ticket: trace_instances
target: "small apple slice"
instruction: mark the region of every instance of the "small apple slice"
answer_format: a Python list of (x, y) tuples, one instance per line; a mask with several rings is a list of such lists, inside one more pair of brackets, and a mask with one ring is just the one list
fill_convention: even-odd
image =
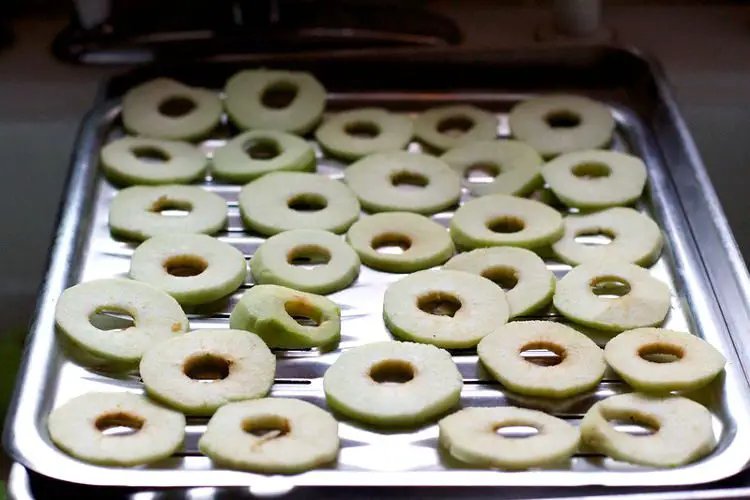
[(563, 223), (561, 213), (538, 201), (499, 194), (480, 197), (466, 203), (456, 211), (451, 221), (450, 228), (451, 235), (457, 247), (462, 250), (496, 246), (510, 246), (534, 249), (546, 246), (558, 240), (563, 235)]
[[(635, 393), (629, 393), (610, 397), (595, 404), (585, 415), (580, 426), (582, 441), (594, 450), (619, 460), (654, 467), (676, 467), (690, 463), (712, 452), (717, 444), (712, 425), (712, 415), (707, 409), (695, 401), (679, 396), (658, 397)], [(638, 424), (655, 430), (651, 435), (633, 435), (617, 430), (612, 421), (625, 421), (631, 424)]]
[(534, 97), (516, 104), (509, 114), (509, 123), (513, 136), (526, 142), (546, 158), (573, 151), (602, 148), (610, 144), (616, 124), (611, 112), (606, 105), (586, 97), (577, 95), (552, 94)]
[(224, 91), (225, 96), (224, 105), (231, 122), (241, 129), (275, 130), (302, 135), (306, 134), (312, 130), (320, 120), (325, 108), (326, 98), (326, 89), (310, 72), (281, 70), (261, 68), (241, 70), (230, 77), (226, 84)]
[[(444, 161), (456, 171), (461, 179), (463, 186), (475, 195), (480, 196), (492, 194), (506, 194), (516, 196), (526, 196), (542, 186), (541, 167), (543, 160), (535, 150), (523, 142), (505, 139), (472, 143), (448, 151), (440, 157)], [(469, 173), (477, 170), (492, 178), (491, 182), (472, 182)]]
[[(591, 214), (566, 216), (563, 220), (565, 231), (563, 237), (552, 245), (552, 250), (563, 261), (574, 266), (587, 262), (614, 260), (633, 263), (644, 266), (651, 265), (661, 254), (663, 243), (662, 233), (657, 224), (649, 217), (631, 208), (615, 207)], [(593, 241), (589, 243), (578, 242), (577, 238), (585, 236), (596, 238), (607, 239), (611, 241)]]
[(275, 285), (256, 285), (244, 293), (230, 315), (230, 328), (249, 331), (259, 336), (269, 347), (287, 349), (303, 349), (312, 348), (329, 349), (339, 342), (341, 323), (339, 306), (325, 297)]
[(398, 151), (406, 148), (411, 140), (413, 133), (413, 126), (411, 118), (404, 114), (392, 113), (384, 109), (376, 108), (362, 108), (339, 112), (324, 120), (322, 124), (315, 133), (316, 138), (324, 150), (331, 155), (349, 161), (357, 160), (363, 157), (376, 153)]
[(123, 97), (121, 115), (124, 127), (133, 135), (174, 140), (192, 140), (201, 138), (210, 134), (220, 122), (222, 114), (222, 105), (219, 95), (213, 90), (188, 86), (169, 78), (156, 78), (131, 88)]
[(315, 153), (313, 149), (304, 139), (288, 133), (272, 130), (253, 130), (234, 137), (223, 146), (215, 150), (212, 160), (212, 175), (216, 178), (235, 183), (246, 183), (268, 173), (279, 171), (315, 171), (316, 167)]
[(497, 136), (498, 120), (495, 115), (471, 105), (448, 105), (433, 108), (421, 113), (417, 118), (414, 125), (414, 131), (417, 138), (424, 143), (435, 150), (442, 151), (480, 141), (492, 140)]
[(542, 174), (546, 182), (560, 201), (571, 207), (590, 210), (631, 204), (640, 197), (647, 179), (647, 172), (645, 164), (640, 158), (624, 153), (609, 151), (590, 150), (564, 154), (548, 162), (542, 169)]
[[(209, 163), (204, 153), (192, 144), (185, 142), (126, 136), (115, 140), (104, 146), (101, 151), (102, 168), (109, 179), (119, 186), (127, 186), (137, 184), (149, 185), (170, 184), (186, 184), (203, 177)], [(148, 161), (149, 157), (156, 158), (158, 162)]]
[(324, 376), (324, 388), (329, 406), (347, 416), (360, 421), (377, 426), (415, 426), (423, 424), (446, 411), (458, 403), (463, 381), (461, 375), (449, 354), (445, 351), (429, 345), (393, 341), (367, 344), (341, 353), (338, 359), (329, 367)]
[[(513, 322), (497, 328), (481, 340), (477, 349), (480, 360), (490, 373), (507, 388), (520, 394), (554, 398), (563, 398), (589, 390), (595, 387), (603, 377), (606, 367), (602, 350), (584, 334), (562, 324), (549, 321), (523, 321)], [(538, 364), (524, 357), (523, 353), (534, 350), (546, 350), (556, 354), (559, 361), (554, 364)]]
[(526, 315), (534, 312), (550, 303), (555, 289), (556, 280), (553, 273), (548, 269), (544, 261), (535, 253), (527, 249), (511, 247), (493, 247), (495, 248), (478, 249), (456, 255), (443, 266), (443, 270), (457, 270), (479, 275), (496, 283), (506, 291), (506, 298), (510, 307), (511, 318)]
[(202, 304), (215, 301), (232, 293), (245, 281), (247, 270), (244, 255), (237, 249), (229, 244), (206, 235), (198, 234), (170, 234), (151, 238), (139, 245), (133, 253), (130, 266), (130, 275), (133, 279), (148, 283), (167, 292), (179, 302), (184, 305)]
[[(165, 292), (145, 283), (122, 279), (102, 279), (79, 284), (65, 290), (58, 300), (55, 312), (55, 321), (60, 333), (75, 346), (102, 359), (115, 363), (137, 363), (147, 349), (158, 343), (186, 332), (188, 328), (188, 319), (177, 301)], [(92, 317), (102, 312), (116, 312), (133, 318), (133, 326), (122, 329), (101, 329), (92, 322)]]
[[(258, 247), (250, 261), (250, 267), (256, 284), (275, 284), (306, 292), (320, 294), (329, 294), (346, 288), (358, 277), (360, 268), (360, 260), (357, 254), (341, 237), (326, 231), (315, 229), (297, 229), (277, 234), (268, 239)], [(315, 266), (307, 269), (305, 263)]]
[(147, 351), (140, 363), (140, 373), (144, 384), (150, 396), (189, 415), (211, 415), (220, 406), (229, 402), (263, 397), (268, 393), (274, 381), (276, 358), (259, 337), (248, 331), (230, 330), (197, 330), (159, 344)]
[(607, 343), (604, 353), (607, 363), (628, 383), (639, 391), (650, 392), (662, 392), (694, 390), (707, 384), (717, 376), (724, 368), (726, 360), (718, 350), (703, 340), (689, 333), (657, 328), (639, 328), (621, 333)]
[(389, 285), (384, 295), (383, 314), (386, 327), (395, 335), (401, 338), (445, 348), (467, 348), (476, 346), (482, 338), (507, 322), (509, 317), (509, 307), (505, 292), (490, 280), (474, 274), (452, 270), (427, 270), (412, 274)]
[(47, 424), (51, 440), (65, 452), (81, 460), (94, 464), (116, 466), (132, 466), (152, 463), (169, 457), (183, 445), (186, 420), (181, 413), (159, 406), (143, 396), (126, 392), (91, 392), (75, 397), (53, 410), (49, 416)]
[(267, 236), (294, 229), (319, 229), (339, 233), (345, 232), (360, 216), (360, 205), (354, 193), (340, 181), (312, 173), (304, 172), (274, 172), (265, 175), (247, 184), (240, 192), (238, 200), (243, 221), (248, 228), (261, 234)]
[[(353, 224), (346, 235), (349, 243), (359, 255), (363, 263), (371, 268), (389, 272), (406, 273), (421, 270), (441, 264), (454, 254), (454, 245), (446, 228), (425, 216), (404, 212), (390, 212), (365, 216)], [(386, 252), (380, 250), (388, 247), (401, 249), (401, 252)]]
[(608, 331), (617, 332), (635, 328), (658, 325), (664, 320), (669, 312), (671, 299), (670, 291), (666, 284), (651, 276), (648, 271), (634, 264), (614, 261), (604, 261), (582, 264), (572, 269), (558, 282), (553, 299), (554, 306), (563, 315), (572, 321), (590, 327)]
[(346, 168), (344, 172), (345, 183), (356, 193), (363, 208), (370, 212), (379, 212), (390, 211), (419, 213), (428, 215), (436, 213), (456, 205), (461, 195), (461, 182), (457, 174), (442, 160), (426, 154), (397, 151), (369, 155)]
[[(473, 407), (463, 409), (442, 419), (439, 423), (440, 443), (454, 458), (473, 465), (505, 469), (526, 469), (563, 461), (570, 458), (577, 449), (580, 438), (579, 430), (567, 422), (540, 411), (511, 407)], [(537, 432), (524, 438), (502, 436), (503, 429), (511, 427), (533, 427)]]
[[(142, 241), (155, 236), (167, 234), (213, 234), (225, 227), (228, 213), (227, 203), (221, 196), (197, 186), (168, 185), (158, 186), (132, 186), (121, 190), (112, 199), (109, 210), (109, 225), (112, 235), (132, 240)], [(164, 213), (172, 210), (179, 210), (187, 213), (182, 216), (169, 216)]]
[(266, 398), (256, 400), (230, 403), (221, 407), (212, 417), (199, 441), (199, 449), (220, 466), (256, 472), (290, 474), (303, 472), (334, 461), (339, 452), (338, 422), (327, 412), (310, 403), (301, 400), (280, 398)]

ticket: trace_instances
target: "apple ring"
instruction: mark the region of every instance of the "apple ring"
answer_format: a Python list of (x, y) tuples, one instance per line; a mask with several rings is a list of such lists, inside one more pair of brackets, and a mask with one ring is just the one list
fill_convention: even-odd
[[(164, 140), (141, 137), (124, 137), (106, 144), (101, 151), (101, 161), (104, 172), (113, 183), (122, 186), (138, 184), (150, 185), (190, 183), (202, 177), (208, 166), (208, 159), (197, 147), (185, 142)], [(157, 163), (142, 158), (151, 157), (157, 159)]]
[[(76, 397), (56, 408), (50, 413), (47, 424), (51, 440), (62, 450), (74, 457), (93, 464), (116, 466), (129, 466), (149, 464), (169, 457), (183, 446), (186, 421), (182, 414), (155, 404), (145, 397), (127, 392), (91, 392)], [(107, 429), (129, 427), (133, 431), (127, 434), (106, 434)]]
[(167, 78), (158, 78), (137, 86), (128, 91), (122, 100), (122, 120), (126, 129), (133, 134), (162, 139), (191, 140), (206, 136), (218, 125), (222, 114), (222, 106), (218, 94), (207, 89), (191, 87)]
[[(593, 389), (601, 380), (606, 368), (603, 351), (593, 341), (583, 334), (562, 324), (548, 321), (523, 321), (513, 322), (497, 328), (481, 340), (477, 348), (480, 361), (496, 379), (509, 389), (520, 394), (544, 397), (563, 398)], [(559, 363), (552, 365), (537, 364), (528, 360), (521, 355), (524, 351), (544, 349), (555, 353), (559, 359)]]
[[(256, 285), (244, 293), (230, 315), (230, 328), (252, 332), (259, 336), (271, 348), (298, 349), (319, 348), (327, 351), (339, 342), (341, 325), (340, 310), (336, 304), (325, 297), (275, 285)], [(304, 319), (313, 324), (301, 324), (296, 318)]]
[[(154, 236), (177, 233), (182, 234), (204, 233), (211, 234), (218, 232), (226, 225), (228, 211), (226, 201), (220, 196), (196, 186), (166, 185), (162, 186), (132, 186), (119, 191), (111, 201), (109, 213), (109, 227), (113, 235), (133, 240), (145, 240)], [(170, 210), (187, 211), (185, 215), (178, 216), (167, 215)]]
[(345, 185), (339, 181), (311, 173), (293, 172), (275, 172), (266, 175), (246, 185), (239, 194), (239, 202), (242, 218), (248, 228), (268, 236), (292, 229), (320, 229), (338, 233), (345, 232), (360, 215), (360, 205), (354, 193)]
[(463, 382), (462, 377), (450, 355), (445, 351), (429, 345), (393, 341), (366, 344), (343, 352), (324, 374), (324, 388), (328, 405), (333, 409), (351, 418), (377, 426), (416, 426), (433, 419), (458, 403)]
[[(297, 229), (277, 234), (268, 239), (258, 248), (250, 261), (250, 266), (255, 282), (259, 284), (275, 284), (301, 291), (319, 294), (328, 294), (347, 288), (359, 275), (360, 260), (356, 253), (341, 237), (326, 231), (314, 229)], [(301, 259), (312, 264), (320, 264), (308, 270), (301, 265), (294, 265), (295, 261)]]
[(460, 179), (445, 162), (432, 156), (420, 153), (393, 152), (373, 154), (351, 165), (344, 172), (346, 183), (358, 197), (364, 209), (371, 212), (394, 211), (416, 212), (423, 214), (432, 214), (453, 206), (458, 202), (461, 192)]
[(412, 274), (389, 285), (384, 295), (383, 314), (386, 327), (395, 335), (405, 339), (446, 348), (468, 348), (476, 346), (481, 339), (509, 320), (509, 308), (504, 291), (490, 280), (473, 274), (451, 270), (427, 270)]
[(232, 293), (245, 281), (247, 268), (244, 255), (234, 247), (210, 236), (199, 234), (172, 234), (150, 238), (138, 246), (131, 257), (130, 270), (130, 277), (136, 280), (148, 283), (167, 292), (179, 302), (186, 305), (202, 304), (215, 301)]
[[(539, 411), (512, 407), (469, 407), (461, 410), (442, 419), (439, 423), (439, 443), (455, 458), (469, 464), (504, 469), (526, 469), (563, 461), (570, 458), (576, 451), (580, 440), (579, 429), (563, 420)], [(521, 439), (508, 438), (497, 432), (500, 428), (522, 426), (535, 428), (537, 433)]]
[[(629, 384), (641, 392), (661, 392), (693, 390), (705, 385), (715, 378), (724, 368), (726, 360), (722, 354), (707, 342), (689, 333), (657, 328), (639, 328), (621, 333), (607, 343), (604, 353), (607, 363)], [(672, 355), (674, 359), (668, 362), (652, 362), (645, 356)]]
[[(651, 276), (646, 270), (633, 264), (610, 261), (582, 264), (572, 269), (558, 282), (552, 303), (561, 314), (574, 322), (598, 329), (616, 332), (635, 328), (658, 325), (664, 320), (670, 309), (670, 291), (666, 284)], [(615, 297), (604, 297), (600, 295), (615, 295)]]
[(335, 461), (339, 450), (338, 423), (329, 413), (306, 401), (280, 398), (266, 398), (228, 404), (218, 409), (209, 422), (198, 443), (200, 450), (218, 464), (232, 468), (265, 473), (298, 473)]
[(475, 250), (457, 255), (452, 258), (443, 266), (443, 270), (457, 270), (479, 275), (496, 283), (506, 291), (506, 296), (510, 309), (510, 318), (526, 315), (534, 312), (550, 303), (555, 289), (556, 280), (554, 275), (547, 267), (544, 261), (532, 251), (521, 248), (509, 247), (495, 247)]
[(263, 397), (268, 393), (274, 381), (276, 358), (262, 340), (252, 333), (236, 330), (206, 330), (190, 332), (161, 343), (147, 350), (140, 363), (140, 374), (149, 396), (183, 412), (192, 415), (211, 415), (222, 405), (232, 402)]
[(456, 211), (450, 223), (450, 231), (454, 242), (459, 249), (472, 249), (481, 247), (510, 246), (534, 249), (548, 245), (559, 239), (563, 233), (563, 224), (562, 217), (557, 211), (542, 203), (532, 200), (498, 194), (486, 196), (467, 202)]
[(325, 120), (316, 132), (316, 138), (326, 152), (334, 156), (350, 161), (356, 160), (371, 154), (395, 151), (405, 149), (411, 140), (413, 132), (413, 125), (411, 119), (405, 115), (394, 113), (378, 108), (362, 108), (352, 110), (342, 111)]
[[(303, 135), (312, 130), (319, 121), (325, 108), (326, 98), (326, 90), (312, 74), (305, 72), (261, 69), (240, 71), (231, 77), (226, 83), (224, 104), (231, 121), (242, 130), (252, 129), (275, 130)], [(280, 102), (272, 102), (274, 92), (288, 94), (292, 100)]]
[(509, 123), (513, 136), (527, 143), (545, 157), (550, 157), (574, 151), (601, 148), (610, 143), (615, 127), (615, 122), (608, 108), (601, 103), (582, 96), (562, 95), (548, 95), (533, 98), (516, 104), (509, 114)]
[[(585, 414), (580, 426), (582, 441), (593, 449), (618, 460), (654, 467), (677, 467), (694, 461), (710, 453), (717, 446), (712, 425), (712, 415), (707, 409), (695, 401), (680, 396), (657, 397), (634, 393), (629, 393), (610, 397), (597, 403)], [(619, 420), (646, 425), (656, 430), (652, 435), (633, 435), (617, 430), (610, 421)]]
[[(506, 194), (516, 196), (526, 196), (542, 186), (541, 168), (543, 160), (535, 150), (523, 142), (511, 140), (496, 140), (472, 143), (450, 150), (439, 157), (457, 172), (462, 181), (463, 186), (476, 196), (482, 196), (492, 194)], [(476, 168), (493, 178), (490, 182), (477, 183), (470, 180), (468, 174)]]
[[(575, 266), (583, 263), (610, 260), (633, 263), (644, 266), (649, 265), (656, 261), (661, 253), (663, 242), (661, 230), (651, 218), (633, 209), (624, 207), (614, 207), (603, 211), (584, 215), (568, 215), (563, 220), (565, 230), (563, 237), (552, 245), (552, 250), (562, 261)], [(582, 236), (603, 236), (612, 240), (607, 244), (592, 244), (580, 243), (575, 239)]]
[[(404, 212), (389, 212), (366, 216), (354, 223), (347, 233), (347, 240), (358, 254), (364, 264), (374, 269), (390, 272), (405, 273), (412, 272), (440, 265), (454, 254), (454, 245), (446, 229), (435, 221), (421, 215)], [(401, 247), (403, 253), (388, 253), (377, 251), (385, 247)]]
[(647, 180), (647, 173), (645, 165), (642, 160), (634, 156), (619, 152), (590, 150), (564, 154), (548, 162), (542, 169), (542, 175), (550, 188), (561, 202), (568, 206), (583, 209), (599, 209), (630, 204), (637, 200), (641, 195)]
[(215, 178), (234, 183), (246, 183), (266, 174), (277, 171), (315, 171), (316, 167), (315, 153), (311, 146), (304, 140), (294, 135), (282, 132), (267, 130), (254, 130), (239, 135), (233, 138), (223, 146), (215, 150), (212, 162), (212, 173)]
[(449, 105), (430, 109), (420, 114), (414, 122), (414, 133), (418, 139), (436, 150), (443, 151), (476, 142), (494, 139), (497, 135), (498, 121), (497, 117), (493, 114), (470, 105)]
[[(107, 360), (131, 363), (138, 362), (145, 351), (155, 344), (188, 331), (188, 320), (178, 302), (166, 293), (148, 284), (130, 280), (118, 279), (101, 279), (79, 284), (65, 290), (58, 299), (55, 314), (55, 319), (58, 330), (74, 344), (88, 352)], [(90, 317), (104, 311), (115, 311), (133, 316), (134, 326), (120, 331), (98, 329), (91, 321)]]

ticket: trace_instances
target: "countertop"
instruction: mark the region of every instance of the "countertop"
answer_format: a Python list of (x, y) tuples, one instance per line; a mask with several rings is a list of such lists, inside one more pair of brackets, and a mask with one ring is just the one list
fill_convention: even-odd
[[(111, 73), (112, 69), (69, 66), (55, 61), (48, 53), (49, 42), (63, 24), (59, 19), (26, 19), (15, 22), (16, 43), (0, 54), (0, 163), (6, 178), (0, 186), (0, 211), (2, 215), (2, 244), (0, 248), (0, 330), (26, 323), (32, 314), (37, 290), (43, 274), (72, 145), (79, 122), (93, 102), (99, 83)], [(746, 194), (750, 164), (750, 58), (750, 8), (734, 5), (616, 6), (605, 9), (605, 24), (615, 32), (619, 43), (636, 46), (657, 56), (662, 62), (721, 199), (736, 237), (746, 257), (750, 255), (750, 217), (745, 217), (750, 197)], [(465, 34), (467, 47), (498, 48), (532, 45), (535, 30), (547, 20), (547, 12), (532, 8), (499, 6), (497, 2), (487, 1), (454, 2), (434, 1), (432, 6), (456, 19)]]

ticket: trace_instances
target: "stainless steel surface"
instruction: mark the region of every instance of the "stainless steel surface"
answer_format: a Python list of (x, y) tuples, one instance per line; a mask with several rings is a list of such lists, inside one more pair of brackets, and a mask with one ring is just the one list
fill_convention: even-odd
[[(45, 418), (51, 409), (78, 394), (92, 390), (143, 390), (136, 374), (117, 378), (74, 364), (61, 353), (54, 337), (54, 303), (63, 289), (79, 281), (127, 273), (129, 256), (135, 245), (112, 239), (107, 228), (107, 207), (115, 191), (99, 176), (96, 163), (99, 146), (119, 133), (117, 101), (100, 106), (87, 118), (82, 132), (52, 258), (17, 393), (16, 403), (5, 432), (5, 443), (17, 461), (42, 474), (76, 483), (146, 487), (173, 486), (246, 486), (254, 493), (285, 493), (295, 486), (358, 485), (555, 486), (601, 485), (618, 486), (660, 486), (705, 483), (733, 475), (750, 461), (750, 449), (744, 444), (750, 434), (750, 391), (734, 344), (748, 354), (733, 328), (750, 314), (743, 296), (735, 296), (734, 308), (721, 310), (724, 282), (710, 279), (706, 269), (722, 268), (722, 262), (733, 262), (732, 274), (721, 277), (747, 292), (747, 272), (738, 255), (717, 204), (701, 207), (698, 200), (712, 197), (710, 185), (695, 182), (704, 173), (663, 83), (657, 81), (657, 103), (645, 117), (642, 103), (625, 98), (621, 88), (569, 88), (572, 92), (587, 93), (610, 104), (618, 123), (615, 147), (641, 156), (649, 166), (649, 191), (639, 206), (658, 221), (668, 237), (667, 249), (651, 272), (671, 286), (673, 299), (667, 327), (695, 332), (720, 349), (729, 360), (725, 378), (695, 397), (712, 409), (719, 446), (712, 455), (697, 463), (674, 470), (653, 470), (620, 463), (584, 450), (565, 467), (514, 473), (478, 470), (459, 466), (437, 451), (437, 427), (431, 424), (413, 432), (377, 431), (341, 419), (342, 452), (336, 466), (290, 477), (266, 476), (213, 468), (211, 462), (197, 452), (196, 442), (205, 425), (205, 419), (190, 419), (184, 452), (152, 467), (116, 469), (91, 466), (72, 459), (52, 446), (45, 429)], [(499, 135), (508, 135), (506, 112), (514, 102), (531, 94), (493, 90), (454, 89), (450, 91), (337, 91), (330, 94), (330, 109), (377, 105), (413, 112), (444, 102), (469, 102), (496, 111), (501, 119)], [(466, 381), (461, 404), (465, 406), (511, 404), (542, 408), (576, 423), (594, 401), (629, 389), (610, 374), (595, 392), (553, 404), (508, 394), (479, 368), (474, 354), (456, 351), (454, 357)], [(388, 283), (400, 277), (364, 268), (356, 285), (330, 297), (341, 305), (343, 320), (341, 349), (390, 337), (381, 323), (382, 292)], [(310, 352), (280, 352), (274, 396), (301, 398), (325, 407), (321, 376), (338, 354)], [(244, 232), (235, 202), (239, 187), (218, 184), (206, 179), (206, 188), (220, 193), (231, 203), (228, 230), (218, 236), (250, 255), (262, 239)], [(199, 308), (190, 314), (192, 328), (224, 327), (237, 295), (213, 308)], [(321, 156), (319, 172), (340, 178), (341, 163)], [(222, 143), (226, 134), (222, 132), (202, 144), (208, 153)], [(717, 222), (699, 234), (693, 220), (702, 221), (707, 214)], [(569, 268), (550, 260), (549, 265), (559, 277)], [(550, 310), (542, 316), (550, 320), (562, 320)], [(444, 224), (450, 219), (450, 212), (435, 217)], [(711, 229), (714, 239), (705, 238)]]
[(6, 487), (9, 500), (35, 500), (31, 490), (30, 479), (28, 473), (24, 467), (18, 463), (14, 463), (11, 468)]

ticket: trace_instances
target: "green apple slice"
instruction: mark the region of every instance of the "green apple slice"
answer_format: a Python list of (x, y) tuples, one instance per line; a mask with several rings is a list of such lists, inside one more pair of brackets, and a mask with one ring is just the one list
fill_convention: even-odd
[[(256, 285), (244, 293), (230, 315), (230, 328), (249, 331), (258, 335), (269, 347), (287, 349), (304, 349), (316, 347), (326, 350), (333, 347), (339, 342), (341, 323), (339, 307), (332, 301), (324, 297), (275, 285)], [(303, 320), (308, 324), (300, 323), (296, 318)]]
[[(347, 233), (347, 239), (349, 243), (359, 255), (363, 263), (372, 268), (388, 272), (405, 273), (412, 272), (440, 265), (454, 254), (454, 245), (445, 227), (426, 217), (416, 214), (404, 212), (390, 212), (366, 216), (354, 223)], [(398, 247), (401, 251), (392, 251)]]
[(587, 326), (603, 330), (618, 332), (635, 328), (659, 325), (669, 313), (671, 297), (669, 289), (666, 284), (653, 277), (644, 269), (633, 264), (612, 261), (582, 264), (574, 268), (558, 282), (552, 303), (560, 313), (572, 321)]
[[(47, 426), (52, 441), (61, 449), (70, 455), (88, 463), (111, 466), (131, 466), (148, 464), (168, 458), (182, 447), (186, 423), (185, 418), (181, 413), (162, 407), (139, 395), (126, 392), (91, 392), (75, 397), (53, 410), (49, 416)], [(119, 430), (126, 432), (111, 432)]]
[(420, 114), (417, 118), (414, 125), (414, 131), (417, 138), (430, 147), (439, 151), (443, 151), (476, 142), (494, 139), (497, 135), (498, 123), (497, 117), (493, 114), (470, 105), (449, 105), (430, 109)]
[(561, 154), (582, 150), (603, 148), (611, 142), (615, 126), (615, 120), (606, 105), (585, 97), (559, 94), (540, 96), (515, 104), (509, 115), (509, 123), (513, 136), (527, 143), (545, 157), (551, 157)]
[(268, 239), (258, 248), (250, 261), (250, 266), (255, 282), (259, 284), (275, 284), (301, 291), (319, 294), (329, 294), (343, 289), (352, 284), (359, 274), (360, 260), (357, 254), (341, 237), (326, 231), (314, 229), (297, 229), (277, 234)]
[[(606, 368), (602, 349), (585, 335), (565, 325), (549, 321), (523, 321), (510, 323), (497, 328), (481, 340), (477, 348), (480, 361), (496, 379), (509, 389), (520, 394), (554, 398), (563, 398), (593, 389), (601, 380)], [(554, 353), (559, 361), (555, 364), (538, 364), (525, 358), (523, 354), (527, 352), (532, 353), (536, 350), (545, 350)]]
[(554, 275), (547, 267), (544, 261), (532, 251), (521, 248), (509, 247), (496, 247), (475, 250), (457, 255), (452, 258), (443, 266), (443, 270), (457, 270), (479, 275), (496, 283), (506, 291), (506, 296), (510, 309), (510, 318), (531, 314), (550, 303), (555, 289), (556, 280)]
[(451, 357), (447, 352), (433, 346), (404, 342), (375, 342), (344, 351), (324, 374), (324, 386), (327, 402), (331, 408), (353, 419), (377, 426), (417, 426), (429, 421), (453, 407), (458, 403), (463, 382), (461, 375)]
[(241, 70), (233, 75), (226, 83), (224, 105), (231, 121), (242, 130), (252, 129), (275, 130), (303, 135), (312, 130), (320, 120), (326, 104), (326, 90), (312, 74), (306, 72), (264, 69)]
[[(165, 292), (145, 283), (121, 279), (102, 279), (79, 284), (65, 290), (58, 299), (55, 314), (56, 325), (61, 333), (77, 346), (99, 357), (116, 362), (137, 363), (147, 349), (160, 342), (184, 333), (188, 330), (188, 320), (178, 302)], [(134, 322), (133, 326), (120, 330), (103, 330), (92, 324), (91, 317), (105, 311), (117, 312), (131, 316)]]
[[(654, 467), (676, 467), (690, 463), (710, 453), (717, 446), (712, 424), (712, 415), (705, 407), (689, 399), (677, 396), (657, 397), (634, 393), (629, 393), (610, 397), (595, 404), (585, 415), (580, 426), (582, 441), (594, 450), (618, 460)], [(633, 435), (617, 430), (611, 421), (626, 421), (656, 430), (650, 435)]]
[(219, 124), (222, 113), (222, 105), (218, 95), (213, 91), (207, 89), (191, 87), (167, 78), (158, 78), (139, 85), (129, 90), (125, 95), (122, 102), (122, 120), (126, 129), (134, 135), (163, 139), (180, 140), (192, 140), (206, 136)]
[(547, 163), (542, 169), (544, 179), (560, 201), (571, 207), (590, 210), (631, 204), (640, 197), (647, 179), (646, 166), (640, 158), (620, 152), (591, 150), (564, 154)]
[[(563, 420), (539, 411), (512, 407), (472, 407), (463, 409), (442, 419), (439, 423), (439, 438), (441, 446), (445, 448), (451, 456), (466, 463), (483, 467), (518, 470), (542, 466), (567, 460), (576, 452), (580, 438), (580, 433), (576, 427)], [(502, 435), (502, 429), (517, 426), (533, 427), (538, 432), (522, 439)]]
[(339, 450), (338, 422), (327, 412), (310, 403), (301, 400), (277, 398), (266, 398), (257, 400), (231, 403), (219, 408), (209, 422), (199, 441), (199, 449), (218, 465), (231, 468), (270, 474), (287, 474), (300, 473), (335, 461)]
[(430, 344), (445, 348), (467, 348), (476, 346), (482, 338), (507, 322), (509, 318), (509, 308), (504, 291), (490, 280), (473, 274), (451, 270), (427, 270), (412, 274), (389, 285), (384, 295), (383, 314), (386, 327), (395, 335), (404, 339)]
[[(629, 262), (644, 266), (649, 265), (657, 260), (662, 251), (663, 239), (661, 231), (656, 223), (649, 217), (631, 208), (615, 207), (595, 213), (584, 215), (569, 215), (563, 219), (565, 230), (563, 237), (552, 245), (552, 250), (563, 261), (572, 265), (607, 260)], [(581, 237), (591, 238), (591, 242), (578, 242)]]
[(458, 249), (473, 249), (481, 247), (510, 246), (537, 249), (548, 245), (559, 239), (563, 233), (562, 216), (555, 210), (542, 203), (533, 200), (498, 194), (486, 196), (470, 201), (459, 208), (455, 213), (450, 225), (451, 235)]
[(424, 214), (432, 214), (454, 206), (460, 198), (461, 186), (459, 177), (446, 163), (435, 157), (421, 153), (391, 152), (370, 155), (349, 166), (344, 173), (346, 183), (358, 197), (363, 208), (371, 212), (394, 211), (414, 212)]
[(249, 229), (268, 236), (292, 229), (320, 229), (337, 233), (345, 232), (360, 215), (360, 206), (356, 196), (348, 187), (339, 181), (311, 173), (293, 172), (275, 172), (263, 176), (243, 187), (239, 195), (240, 210), (244, 222)]
[(247, 272), (244, 256), (239, 250), (228, 244), (206, 235), (198, 234), (172, 234), (150, 238), (138, 246), (131, 257), (130, 274), (131, 278), (148, 283), (167, 292), (180, 303), (189, 305), (202, 304), (215, 301), (232, 293), (245, 281)]
[(269, 130), (253, 130), (239, 135), (233, 138), (223, 146), (215, 150), (212, 162), (212, 174), (215, 178), (234, 183), (246, 183), (268, 173), (279, 171), (316, 171), (316, 162), (314, 150), (306, 141), (294, 135), (282, 132)]
[(249, 332), (237, 330), (207, 330), (194, 331), (161, 343), (147, 350), (140, 363), (140, 374), (149, 396), (189, 415), (211, 415), (221, 406), (230, 402), (260, 398), (268, 393), (274, 381), (276, 358), (260, 338)]
[(127, 186), (136, 184), (151, 185), (189, 183), (202, 178), (208, 166), (208, 159), (200, 149), (190, 143), (139, 137), (123, 137), (106, 144), (101, 151), (101, 161), (104, 172), (112, 182), (120, 186)]
[[(154, 236), (177, 233), (184, 234), (193, 234), (197, 233), (214, 234), (226, 226), (228, 208), (225, 200), (220, 196), (196, 186), (164, 185), (162, 186), (133, 186), (119, 191), (111, 201), (109, 213), (109, 227), (113, 235), (128, 239), (142, 241)], [(169, 212), (176, 210), (187, 213), (173, 216)]]
[(363, 108), (339, 112), (326, 119), (316, 131), (316, 138), (326, 152), (332, 155), (348, 161), (356, 160), (374, 153), (389, 152), (405, 149), (411, 140), (413, 132), (413, 125), (411, 120), (407, 115), (394, 113), (378, 108)]
[[(542, 186), (541, 167), (543, 160), (535, 150), (523, 142), (503, 139), (499, 140), (471, 143), (448, 151), (440, 157), (444, 161), (457, 172), (462, 181), (463, 186), (469, 190), (473, 195), (482, 196), (492, 194), (506, 194), (516, 196), (527, 196)], [(473, 182), (470, 175), (476, 171), (483, 173), (490, 182)]]
[(699, 388), (709, 383), (725, 368), (726, 360), (718, 350), (703, 340), (689, 333), (657, 328), (639, 328), (621, 333), (607, 343), (604, 352), (607, 363), (629, 384), (640, 391), (651, 392), (687, 391)]

